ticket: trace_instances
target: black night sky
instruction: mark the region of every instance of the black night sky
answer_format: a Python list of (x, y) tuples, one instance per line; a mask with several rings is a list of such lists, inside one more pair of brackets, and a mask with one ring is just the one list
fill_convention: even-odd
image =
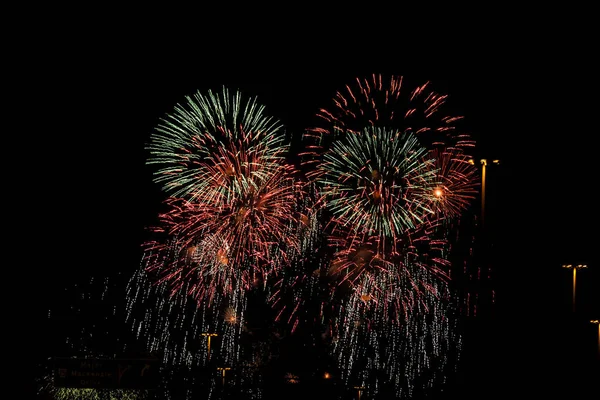
[[(497, 299), (493, 314), (465, 322), (464, 355), (459, 372), (443, 398), (502, 398), (563, 394), (578, 399), (600, 381), (596, 331), (588, 320), (600, 318), (597, 212), (598, 165), (596, 144), (597, 80), (584, 53), (551, 40), (519, 41), (491, 39), (482, 47), (463, 38), (439, 38), (439, 45), (423, 47), (395, 42), (388, 32), (384, 41), (350, 40), (335, 46), (334, 37), (297, 39), (282, 46), (271, 40), (248, 39), (247, 45), (203, 41), (194, 45), (175, 45), (157, 32), (150, 36), (135, 31), (111, 35), (85, 35), (84, 46), (73, 31), (46, 39), (40, 37), (26, 96), (29, 118), (36, 120), (32, 136), (40, 163), (36, 170), (37, 196), (26, 200), (36, 211), (35, 223), (40, 231), (35, 246), (43, 257), (26, 270), (24, 279), (32, 281), (33, 304), (24, 335), (31, 353), (31, 379), (26, 385), (26, 395), (35, 393), (35, 364), (53, 355), (51, 340), (39, 340), (38, 328), (45, 326), (49, 303), (66, 287), (104, 271), (130, 273), (138, 268), (146, 226), (154, 223), (163, 195), (152, 181), (152, 169), (145, 165), (147, 154), (144, 147), (159, 118), (171, 111), (173, 106), (198, 90), (232, 88), (255, 97), (292, 132), (299, 134), (312, 123), (318, 107), (327, 106), (334, 93), (355, 78), (375, 74), (402, 75), (414, 82), (430, 81), (438, 92), (449, 94), (448, 104), (454, 112), (465, 116), (464, 128), (478, 141), (477, 157), (502, 160), (489, 185), (490, 214), (493, 218), (497, 250), (495, 288)], [(571, 273), (561, 268), (564, 263), (587, 264), (589, 268), (578, 275), (578, 314), (571, 314)]]

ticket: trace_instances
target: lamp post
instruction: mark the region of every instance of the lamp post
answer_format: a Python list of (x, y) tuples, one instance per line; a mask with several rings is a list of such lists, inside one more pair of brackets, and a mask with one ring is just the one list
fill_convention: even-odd
[(210, 356), (211, 352), (210, 350), (211, 346), (211, 338), (219, 335), (215, 334), (217, 333), (211, 333), (205, 332), (201, 335), (207, 337), (207, 359), (210, 360)]
[(366, 388), (363, 386), (354, 386), (354, 390), (355, 388), (357, 391), (357, 400), (360, 400), (361, 396), (361, 392)]
[(591, 323), (594, 324), (598, 325), (598, 354), (600, 357), (600, 320), (596, 320), (598, 319), (594, 320), (590, 320)]
[(570, 264), (566, 264), (561, 267), (568, 269), (572, 269), (573, 271), (572, 288), (572, 298), (573, 312), (575, 312), (576, 296), (576, 271), (579, 269), (583, 269), (587, 268), (587, 265), (577, 264), (579, 265)]
[(222, 383), (223, 387), (225, 386), (225, 382), (226, 372), (227, 371), (231, 369), (230, 367), (218, 367), (217, 370), (221, 371), (222, 375)]
[[(482, 175), (481, 198), (481, 220), (482, 226), (484, 222), (485, 210), (485, 206), (486, 184), (486, 174), (488, 163), (488, 159), (479, 159), (482, 166)], [(492, 164), (499, 164), (501, 160), (496, 159), (492, 160)], [(468, 161), (473, 165), (475, 165), (473, 158)]]

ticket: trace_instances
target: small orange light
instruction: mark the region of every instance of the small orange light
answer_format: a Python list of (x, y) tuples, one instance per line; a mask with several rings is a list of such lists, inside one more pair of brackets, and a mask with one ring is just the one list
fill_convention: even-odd
[(438, 188), (434, 190), (434, 195), (437, 197), (442, 197), (443, 193), (442, 189)]

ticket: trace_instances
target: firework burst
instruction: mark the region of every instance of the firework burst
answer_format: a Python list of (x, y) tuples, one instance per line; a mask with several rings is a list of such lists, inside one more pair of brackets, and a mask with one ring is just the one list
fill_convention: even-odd
[(149, 163), (160, 166), (155, 179), (170, 196), (164, 202), (165, 211), (159, 215), (159, 225), (153, 229), (153, 239), (145, 243), (141, 267), (131, 279), (128, 289), (128, 319), (139, 338), (145, 340), (149, 349), (162, 352), (165, 364), (190, 370), (197, 367), (208, 368), (216, 363), (231, 368), (252, 362), (253, 352), (245, 348), (249, 333), (247, 324), (248, 298), (261, 290), (285, 268), (306, 243), (301, 228), (303, 221), (299, 207), (304, 197), (304, 188), (293, 167), (284, 162), (288, 146), (284, 144), (278, 122), (265, 116), (264, 109), (253, 100), (245, 101), (239, 92), (231, 95), (225, 88), (222, 93), (195, 94), (163, 120), (151, 138)]
[(225, 190), (222, 186), (215, 190), (222, 192), (201, 203), (199, 195), (193, 202), (173, 198), (166, 200), (169, 210), (160, 216), (161, 224), (157, 230), (172, 239), (165, 242), (157, 241), (148, 243), (146, 248), (148, 259), (147, 270), (158, 273), (160, 281), (169, 281), (174, 291), (181, 290), (184, 285), (200, 301), (213, 299), (216, 290), (231, 295), (237, 290), (248, 290), (267, 279), (268, 275), (289, 264), (289, 255), (298, 252), (302, 239), (296, 230), (300, 216), (297, 212), (297, 203), (302, 196), (302, 187), (296, 182), (288, 168), (282, 167), (269, 174), (254, 174), (250, 176), (242, 176), (230, 182), (224, 195)]
[[(456, 128), (457, 123), (463, 117), (446, 115), (444, 109), (448, 96), (434, 92), (429, 82), (419, 85), (411, 85), (401, 76), (392, 76), (388, 78), (375, 74), (369, 78), (361, 79), (357, 77), (353, 84), (346, 85), (345, 89), (336, 93), (331, 108), (321, 108), (316, 116), (322, 121), (321, 126), (309, 129), (306, 133), (305, 137), (309, 145), (307, 155), (316, 156), (327, 150), (328, 145), (339, 137), (351, 133), (358, 133), (370, 126), (386, 127), (399, 132), (415, 134), (427, 149), (439, 146), (469, 148), (474, 146), (473, 140), (467, 135), (459, 132)], [(309, 157), (310, 164), (318, 161)]]
[(231, 94), (225, 88), (219, 96), (209, 91), (207, 96), (198, 93), (184, 105), (176, 107), (174, 113), (163, 120), (152, 137), (150, 164), (160, 164), (157, 180), (172, 196), (166, 200), (168, 210), (160, 216), (161, 225), (155, 231), (166, 234), (166, 239), (149, 242), (146, 247), (146, 267), (149, 272), (156, 273), (159, 282), (169, 282), (173, 293), (184, 288), (200, 302), (206, 300), (211, 302), (217, 291), (234, 296), (238, 290), (248, 290), (261, 281), (266, 282), (268, 274), (286, 265), (288, 254), (297, 253), (301, 240), (296, 230), (300, 216), (297, 212), (297, 202), (302, 200), (302, 184), (296, 179), (294, 169), (282, 161), (288, 148), (279, 133), (280, 125), (264, 115), (264, 107), (258, 105), (255, 100), (244, 101), (240, 93)]
[(318, 168), (318, 181), (325, 206), (333, 215), (339, 225), (341, 221), (353, 231), (385, 238), (396, 238), (406, 231), (418, 227), (434, 211), (428, 207), (434, 194), (436, 172), (432, 165), (434, 161), (426, 158), (427, 152), (419, 143), (414, 135), (402, 133), (388, 129), (371, 127), (359, 133), (349, 135), (343, 140), (336, 141), (324, 156), (324, 161)]
[[(454, 301), (448, 284), (450, 265), (449, 228), (469, 205), (475, 191), (475, 171), (465, 154), (474, 142), (455, 128), (460, 118), (444, 114), (447, 97), (434, 92), (428, 83), (410, 88), (401, 77), (384, 78), (376, 75), (349, 85), (335, 96), (332, 108), (319, 110), (321, 126), (308, 130), (304, 136), (307, 151), (299, 154), (309, 182), (302, 181), (296, 169), (285, 162), (288, 152), (279, 122), (269, 117), (255, 100), (245, 100), (239, 92), (197, 93), (163, 119), (152, 136), (149, 163), (159, 167), (154, 179), (168, 195), (155, 239), (146, 243), (142, 264), (128, 285), (128, 319), (139, 338), (145, 340), (148, 349), (162, 353), (164, 363), (174, 366), (205, 367), (220, 363), (220, 368), (263, 364), (265, 345), (247, 346), (250, 297), (263, 295), (274, 310), (274, 320), (286, 322), (294, 334), (302, 321), (312, 329), (318, 327), (332, 342), (332, 351), (344, 379), (376, 392), (381, 385), (391, 385), (397, 396), (412, 395), (419, 382), (428, 387), (443, 378), (451, 350), (461, 347), (453, 309)], [(211, 350), (210, 337), (217, 336)]]
[(288, 146), (284, 144), (281, 124), (271, 117), (266, 116), (265, 107), (257, 103), (256, 99), (245, 99), (239, 91), (231, 93), (224, 87), (221, 93), (209, 91), (206, 95), (200, 92), (186, 98), (186, 102), (175, 106), (173, 113), (166, 116), (157, 127), (147, 148), (151, 155), (147, 163), (159, 166), (155, 179), (169, 195), (191, 199), (201, 196), (204, 198), (216, 195), (214, 187), (221, 187), (218, 183), (221, 179), (227, 179), (241, 169), (251, 170), (253, 165), (249, 160), (256, 163), (264, 170), (269, 170), (272, 165), (276, 170)]
[(400, 77), (385, 78), (374, 75), (367, 79), (359, 79), (335, 95), (332, 108), (319, 110), (320, 126), (308, 129), (304, 136), (306, 151), (301, 154), (308, 176), (316, 182), (319, 190), (319, 204), (328, 215), (327, 232), (332, 253), (327, 273), (334, 282), (331, 301), (337, 304), (332, 315), (333, 352), (345, 377), (372, 392), (377, 392), (382, 384), (392, 384), (396, 396), (411, 396), (417, 385), (432, 386), (434, 375), (444, 376), (449, 348), (459, 348), (460, 335), (456, 334), (452, 295), (448, 283), (450, 268), (450, 248), (447, 237), (454, 220), (467, 208), (474, 195), (474, 171), (464, 153), (475, 144), (468, 135), (461, 133), (455, 125), (461, 118), (444, 114), (447, 97), (432, 90), (429, 83), (411, 87)]

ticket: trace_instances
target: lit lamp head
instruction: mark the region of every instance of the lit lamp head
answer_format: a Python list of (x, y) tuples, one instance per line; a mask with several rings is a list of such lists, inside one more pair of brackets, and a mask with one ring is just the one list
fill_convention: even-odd
[(594, 320), (590, 320), (590, 323), (595, 324), (599, 324), (600, 326), (600, 320), (596, 320), (598, 319)]
[[(486, 159), (481, 159), (480, 162), (482, 165), (487, 166), (488, 164), (488, 160)], [(495, 159), (491, 161), (493, 162), (492, 163), (497, 165), (500, 164), (500, 160), (496, 159)], [(475, 165), (475, 160), (471, 158), (467, 161), (472, 165)]]
[(577, 264), (579, 265), (570, 264), (566, 264), (561, 266), (564, 268), (569, 269), (582, 269), (587, 268), (587, 265)]

